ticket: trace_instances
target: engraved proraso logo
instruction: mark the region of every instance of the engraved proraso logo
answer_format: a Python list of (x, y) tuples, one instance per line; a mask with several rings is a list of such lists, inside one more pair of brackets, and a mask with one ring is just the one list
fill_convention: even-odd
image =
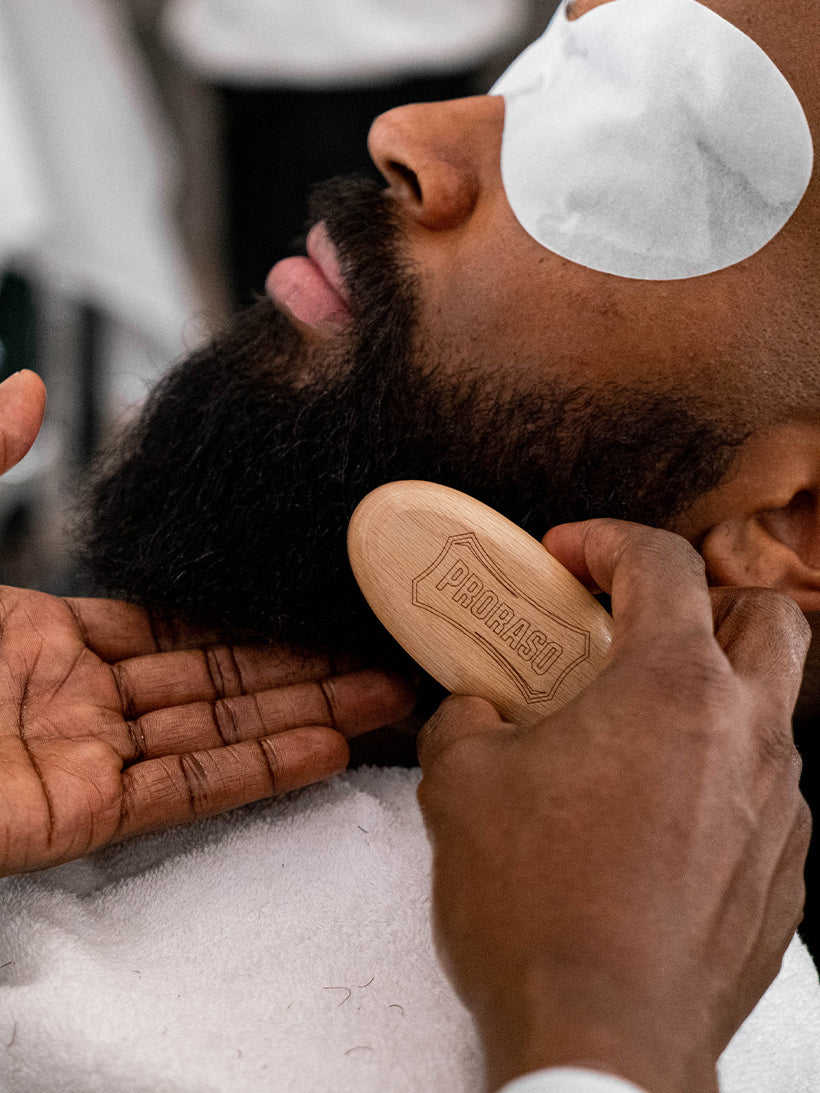
[(551, 700), (568, 674), (589, 657), (590, 632), (565, 620), (518, 588), (492, 560), (472, 532), (449, 537), (437, 559), (412, 582), (412, 602), (417, 607), (433, 613), (470, 638), (485, 651), (513, 681), (528, 704)]

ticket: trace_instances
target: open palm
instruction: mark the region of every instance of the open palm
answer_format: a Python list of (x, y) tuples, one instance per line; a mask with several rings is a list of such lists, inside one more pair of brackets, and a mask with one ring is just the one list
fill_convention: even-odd
[[(415, 702), (410, 685), (395, 675), (372, 670), (339, 671), (327, 657), (308, 656), (279, 647), (209, 645), (207, 636), (159, 622), (139, 607), (111, 600), (63, 599), (28, 590), (0, 587), (0, 875), (40, 868), (80, 856), (116, 839), (195, 819), (314, 782), (346, 767), (349, 753), (345, 738), (404, 718)], [(23, 372), (0, 385), (0, 473), (18, 461), (31, 446), (41, 419), (46, 393), (35, 375)]]
[(113, 840), (208, 815), (322, 779), (347, 766), (347, 737), (407, 716), (414, 703), (411, 688), (398, 677), (370, 669), (337, 674), (326, 657), (309, 657), (278, 648), (193, 645), (190, 637), (159, 629), (147, 613), (132, 605), (106, 600), (68, 600), (20, 589), (0, 588), (0, 875), (37, 868), (78, 857)]

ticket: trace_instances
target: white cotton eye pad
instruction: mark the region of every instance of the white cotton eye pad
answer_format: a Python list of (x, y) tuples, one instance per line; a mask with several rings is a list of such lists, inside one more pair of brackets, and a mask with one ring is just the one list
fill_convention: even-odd
[(724, 268), (751, 256), (779, 232), (796, 209), (811, 179), (813, 156), (811, 134), (799, 100), (769, 56), (745, 34), (696, 0), (612, 0), (570, 22), (561, 6), (544, 34), (513, 63), (491, 91), (506, 99), (500, 173), (511, 209), (525, 230), (546, 248), (582, 266), (624, 277), (655, 280), (695, 277)]

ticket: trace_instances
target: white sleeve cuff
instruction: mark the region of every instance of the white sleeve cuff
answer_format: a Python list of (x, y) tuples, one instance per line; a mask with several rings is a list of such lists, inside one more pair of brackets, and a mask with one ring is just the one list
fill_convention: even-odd
[(572, 1067), (562, 1067), (542, 1070), (525, 1076), (505, 1085), (498, 1093), (646, 1093), (646, 1091), (630, 1082), (620, 1078), (584, 1068)]

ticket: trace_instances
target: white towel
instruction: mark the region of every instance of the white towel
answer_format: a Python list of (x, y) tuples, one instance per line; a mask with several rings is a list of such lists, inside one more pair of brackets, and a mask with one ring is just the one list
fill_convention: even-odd
[[(478, 1044), (471, 1020), (453, 994), (436, 961), (429, 931), (429, 851), (415, 799), (418, 771), (363, 769), (292, 796), (102, 851), (86, 860), (0, 883), (0, 1089), (5, 1093), (287, 1093), (410, 1093), (476, 1093), (482, 1082)], [(820, 985), (807, 951), (796, 940), (787, 954), (783, 971), (722, 1059), (722, 1089), (729, 1093), (806, 1093), (820, 1089)]]

